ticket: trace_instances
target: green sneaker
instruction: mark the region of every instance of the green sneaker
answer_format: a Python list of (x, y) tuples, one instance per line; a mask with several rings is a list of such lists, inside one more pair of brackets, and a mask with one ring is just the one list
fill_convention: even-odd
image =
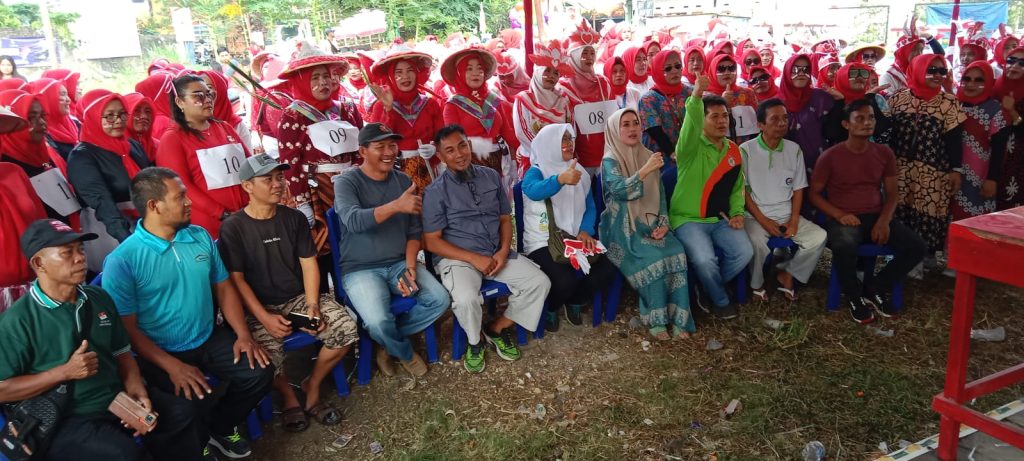
[(559, 317), (557, 311), (545, 311), (545, 322), (546, 320), (545, 330), (549, 332), (557, 332), (559, 329)]
[(466, 353), (463, 359), (465, 369), (471, 374), (475, 374), (483, 372), (485, 368), (485, 348), (482, 342), (476, 345), (469, 345)]
[(485, 328), (485, 335), (487, 342), (493, 345), (498, 355), (503, 359), (509, 361), (515, 361), (520, 359), (521, 355), (514, 337), (514, 327), (509, 327), (496, 334), (492, 333)]

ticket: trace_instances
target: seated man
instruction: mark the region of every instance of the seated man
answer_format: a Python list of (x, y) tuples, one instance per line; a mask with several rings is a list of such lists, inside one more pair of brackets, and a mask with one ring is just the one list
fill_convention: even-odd
[[(104, 263), (102, 283), (115, 302), (146, 380), (151, 385), (190, 401), (201, 411), (205, 421), (195, 429), (199, 435), (231, 459), (251, 454), (248, 442), (238, 434), (237, 426), (269, 391), (274, 376), (267, 353), (251, 336), (238, 295), (209, 234), (201, 227), (190, 225), (191, 205), (182, 182), (175, 172), (167, 168), (151, 167), (139, 172), (131, 182), (131, 198), (142, 218), (135, 231), (108, 256)], [(214, 326), (214, 296), (230, 329)], [(218, 396), (210, 396), (214, 388), (207, 382), (204, 372), (219, 378)]]
[[(146, 388), (132, 354), (128, 337), (110, 297), (101, 288), (83, 285), (87, 270), (83, 241), (97, 238), (96, 234), (78, 234), (61, 221), (42, 219), (29, 224), (21, 238), (21, 246), (38, 278), (26, 294), (0, 316), (0, 337), (5, 339), (0, 351), (0, 403), (12, 403), (39, 396), (64, 383), (73, 385), (68, 413), (63, 416), (47, 450), (36, 453), (33, 459), (114, 461), (143, 459), (144, 450), (158, 460), (201, 460), (206, 441), (198, 440), (192, 427), (194, 411), (191, 406), (158, 389)], [(137, 444), (119, 419), (108, 411), (108, 406), (121, 391), (159, 415), (156, 426), (142, 435), (145, 449)]]
[[(847, 140), (825, 151), (816, 163), (811, 182), (811, 203), (828, 217), (825, 227), (832, 252), (832, 263), (848, 301), (851, 314), (856, 322), (864, 324), (874, 321), (873, 310), (886, 318), (897, 314), (889, 299), (893, 284), (900, 280), (924, 258), (926, 245), (920, 236), (893, 218), (899, 196), (897, 186), (897, 168), (894, 154), (889, 147), (869, 141), (875, 129), (875, 112), (868, 99), (860, 99), (846, 106), (846, 118), (841, 122), (850, 135)], [(858, 246), (871, 242), (892, 248), (896, 256), (867, 284), (862, 285), (857, 276)]]
[[(435, 144), (447, 170), (426, 189), (423, 207), (424, 236), (427, 249), (435, 255), (435, 267), (444, 285), (451, 293), (453, 311), (468, 338), (468, 347), (463, 366), (471, 373), (483, 372), (485, 365), (481, 329), (488, 342), (494, 345), (500, 358), (517, 361), (520, 357), (514, 333), (515, 323), (534, 332), (542, 313), (545, 299), (551, 287), (548, 277), (529, 258), (521, 258), (511, 249), (512, 231), (509, 199), (498, 173), (492, 169), (471, 164), (473, 153), (464, 131), (459, 125), (449, 125), (435, 133)], [(480, 287), (484, 278), (504, 283), (511, 289), (508, 308), (488, 325), (483, 326)]]
[[(421, 245), (421, 229), (420, 216), (422, 201), (409, 177), (393, 167), (399, 153), (396, 140), (403, 138), (379, 123), (371, 123), (361, 128), (358, 139), (360, 156), (364, 159), (360, 167), (334, 178), (335, 204), (343, 236), (340, 242), (340, 263), (344, 274), (342, 282), (346, 294), (371, 337), (385, 347), (378, 349), (377, 362), (384, 375), (392, 376), (396, 373), (389, 357), (397, 357), (406, 371), (417, 378), (428, 372), (426, 363), (413, 350), (407, 336), (417, 334), (430, 325), (446, 310), (450, 302), (449, 294), (424, 266), (416, 264)], [(396, 318), (390, 311), (390, 299), (394, 295), (414, 297), (416, 304), (410, 311)]]
[[(741, 168), (742, 158), (736, 144), (726, 138), (731, 117), (725, 100), (718, 96), (704, 94), (709, 82), (705, 75), (697, 78), (693, 94), (686, 100), (686, 114), (676, 147), (677, 181), (670, 204), (670, 225), (683, 245), (688, 259), (713, 306), (712, 312), (719, 318), (730, 319), (738, 316), (737, 307), (731, 303), (724, 285), (745, 269), (754, 252), (744, 230), (744, 180)], [(698, 288), (698, 306), (708, 312), (707, 302)]]
[[(282, 170), (289, 168), (266, 154), (260, 154), (246, 159), (239, 170), (242, 188), (249, 194), (249, 203), (244, 209), (225, 219), (222, 225), (218, 245), (222, 258), (249, 314), (246, 318), (252, 335), (269, 354), (276, 373), (273, 386), (282, 394), (284, 428), (293, 433), (308, 428), (307, 414), (326, 425), (335, 425), (341, 422), (341, 412), (320, 400), (320, 388), (323, 381), (358, 339), (357, 325), (347, 309), (337, 302), (332, 293), (320, 294), (320, 275), (315, 246), (305, 216), (299, 211), (279, 204), (285, 193), (287, 186)], [(286, 317), (291, 313), (304, 314), (320, 320), (318, 328), (303, 330), (313, 335), (323, 344), (311, 373), (300, 385), (307, 398), (302, 407), (284, 372), (284, 338), (296, 329)]]
[(763, 264), (771, 251), (768, 247), (769, 237), (790, 238), (799, 247), (792, 258), (779, 264), (778, 289), (791, 301), (795, 301), (794, 280), (805, 284), (813, 272), (825, 247), (826, 235), (825, 231), (800, 215), (804, 190), (807, 186), (806, 171), (802, 152), (798, 144), (782, 137), (789, 131), (787, 108), (781, 100), (773, 98), (760, 103), (756, 115), (761, 133), (757, 138), (741, 144), (743, 176), (747, 182), (745, 197), (747, 212), (744, 226), (753, 247), (753, 257), (750, 262), (751, 286), (756, 300), (768, 301), (768, 292), (764, 286)]

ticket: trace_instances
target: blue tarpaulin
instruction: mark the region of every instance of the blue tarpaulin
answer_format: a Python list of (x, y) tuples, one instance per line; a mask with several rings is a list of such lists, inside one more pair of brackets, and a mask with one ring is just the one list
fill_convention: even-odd
[[(984, 30), (986, 37), (998, 29), (999, 24), (1006, 24), (1008, 20), (1008, 1), (995, 1), (997, 2), (960, 3), (959, 21), (970, 20), (984, 22)], [(949, 26), (952, 17), (953, 3), (946, 4), (933, 4), (925, 5), (925, 18), (927, 26)]]

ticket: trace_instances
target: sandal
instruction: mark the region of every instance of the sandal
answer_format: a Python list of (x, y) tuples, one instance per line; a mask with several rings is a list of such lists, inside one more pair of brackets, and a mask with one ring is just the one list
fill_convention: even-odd
[(684, 329), (673, 326), (672, 331), (672, 339), (686, 340), (691, 338), (692, 334)]
[(766, 303), (769, 301), (767, 289), (762, 288), (752, 290), (753, 300), (759, 303)]
[(319, 402), (311, 408), (305, 410), (306, 414), (314, 418), (318, 422), (323, 425), (330, 426), (340, 424), (342, 417), (341, 413), (336, 409), (329, 405), (321, 401)]
[(776, 290), (783, 293), (789, 302), (793, 302), (797, 301), (798, 297), (797, 293), (796, 293), (795, 289), (790, 289), (780, 286)]
[(658, 341), (667, 341), (671, 339), (666, 327), (662, 326), (657, 327), (653, 327), (649, 328), (649, 332), (654, 339)]
[(309, 421), (305, 413), (301, 407), (291, 407), (293, 408), (284, 409), (281, 414), (284, 424), (284, 429), (289, 432), (295, 433), (305, 431), (309, 426)]

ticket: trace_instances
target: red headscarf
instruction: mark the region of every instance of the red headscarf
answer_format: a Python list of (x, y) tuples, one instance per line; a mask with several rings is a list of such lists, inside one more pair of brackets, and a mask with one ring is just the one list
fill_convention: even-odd
[(513, 49), (522, 48), (523, 40), (523, 35), (522, 31), (511, 29), (504, 29), (499, 34), (499, 36), (504, 43), (506, 49)]
[(42, 72), (41, 77), (46, 78), (51, 78), (62, 82), (67, 90), (72, 103), (73, 109), (77, 104), (78, 100), (77, 93), (80, 77), (80, 73), (65, 69), (52, 69)]
[(991, 98), (995, 90), (995, 83), (994, 72), (991, 66), (984, 60), (969, 63), (962, 74), (964, 75), (972, 69), (977, 69), (982, 72), (984, 80), (984, 89), (977, 96), (971, 97), (965, 95), (962, 88), (957, 93), (957, 99), (963, 103), (977, 105)]
[[(349, 75), (348, 81), (355, 89), (360, 90), (364, 89), (368, 85), (363, 78), (362, 72), (353, 78)], [(346, 57), (350, 65), (358, 68), (362, 66), (359, 58), (350, 56), (351, 57)], [(364, 69), (364, 71), (369, 72), (369, 69)]]
[[(385, 75), (384, 79), (391, 90), (394, 97), (394, 101), (404, 105), (409, 105), (419, 96), (430, 77), (430, 68), (421, 68), (419, 60), (415, 59), (399, 59), (387, 63), (384, 69)], [(396, 80), (394, 71), (395, 67), (398, 63), (403, 61), (408, 63), (416, 70), (416, 83), (412, 89), (408, 91), (404, 91), (400, 90)]]
[(0, 163), (0, 251), (4, 256), (4, 270), (0, 271), (0, 285), (6, 286), (27, 283), (33, 279), (34, 275), (20, 247), (20, 237), (34, 220), (47, 218), (46, 212), (40, 200), (34, 191), (28, 177), (22, 169), (11, 163)]
[(919, 39), (909, 39), (906, 44), (898, 48), (894, 54), (895, 62), (894, 60), (894, 65), (897, 69), (905, 74), (908, 74), (910, 62), (910, 54), (917, 45), (923, 42)]
[(1012, 36), (1006, 36), (996, 42), (994, 47), (993, 54), (993, 61), (1000, 66), (1000, 68), (1004, 67), (1006, 58), (1009, 54), (1004, 53), (1006, 42), (1010, 40), (1017, 40), (1017, 38)]
[(0, 91), (7, 90), (24, 90), (28, 83), (23, 80), (15, 78), (9, 78), (7, 79), (0, 80)]
[[(705, 74), (709, 80), (707, 91), (714, 94), (719, 95), (725, 92), (725, 87), (718, 81), (717, 68), (719, 64), (728, 61), (736, 65), (735, 58), (730, 55), (724, 54), (719, 54), (717, 55), (713, 55), (709, 64), (705, 66)], [(738, 83), (733, 83), (734, 88)]]
[(854, 62), (843, 66), (836, 72), (834, 83), (834, 88), (842, 94), (843, 94), (846, 104), (849, 104), (856, 100), (862, 99), (865, 95), (870, 85), (870, 78), (866, 79), (864, 88), (860, 90), (854, 90), (851, 88), (849, 75), (851, 70), (858, 69), (873, 72), (873, 69), (869, 66), (860, 62)]
[(913, 95), (922, 100), (926, 101), (930, 100), (939, 94), (942, 90), (941, 86), (933, 88), (928, 85), (928, 78), (927, 69), (935, 61), (941, 61), (945, 63), (943, 55), (931, 54), (923, 54), (916, 57), (911, 61), (908, 78), (908, 85)]
[(961, 51), (969, 48), (973, 50), (975, 57), (973, 61), (967, 63), (961, 62), (961, 65), (965, 66), (974, 62), (979, 61), (986, 61), (987, 63), (988, 55), (987, 51), (984, 47), (974, 43), (968, 43), (961, 46)]
[(707, 67), (707, 62), (701, 46), (694, 45), (687, 48), (683, 54), (682, 65), (683, 63), (683, 76), (692, 83), (695, 83), (699, 74), (694, 74), (688, 70), (688, 63), (690, 55), (695, 53), (700, 55), (703, 65), (703, 67), (700, 73), (704, 73)]
[[(712, 57), (719, 55), (730, 55), (734, 54), (736, 50), (731, 41), (727, 40), (722, 40), (713, 45), (711, 49), (706, 55)], [(732, 47), (732, 53), (728, 53), (723, 49), (727, 46)]]
[(620, 85), (614, 85), (612, 77), (614, 70), (614, 66), (618, 65), (622, 65), (625, 70), (626, 66), (621, 57), (615, 57), (611, 62), (605, 63), (603, 70), (604, 75), (609, 82), (611, 89), (611, 97), (619, 97), (626, 93), (628, 82), (628, 78)]
[(645, 53), (640, 47), (629, 47), (624, 53), (622, 58), (626, 68), (628, 80), (635, 84), (641, 84), (647, 81), (648, 75), (640, 75), (635, 73), (635, 62), (638, 54)]
[(666, 96), (674, 96), (683, 91), (683, 86), (681, 82), (674, 84), (669, 84), (666, 79), (663, 69), (668, 58), (674, 55), (679, 59), (678, 51), (668, 49), (660, 51), (655, 55), (652, 68), (656, 70), (652, 76), (655, 83), (655, 88), (660, 92)]
[(750, 56), (755, 56), (759, 62), (761, 60), (760, 55), (756, 49), (749, 49), (742, 53), (742, 56), (738, 65), (742, 68), (741, 76), (743, 80), (749, 80), (750, 73), (752, 66), (748, 67), (746, 64), (746, 59)]
[[(22, 130), (0, 134), (0, 149), (6, 155), (26, 164), (37, 167), (50, 163), (59, 168), (67, 178), (67, 169), (65, 160), (43, 139), (38, 142), (33, 142), (30, 137), (30, 126)], [(33, 102), (38, 100), (38, 97), (24, 91), (11, 89), (0, 91), (0, 105), (9, 107), (12, 112), (27, 120), (29, 111)]]
[(763, 51), (767, 51), (769, 53), (771, 62), (766, 62), (762, 57), (762, 64), (768, 71), (773, 79), (776, 79), (780, 77), (781, 73), (775, 62), (776, 55), (770, 44), (766, 44), (758, 48), (759, 53)]
[[(659, 54), (661, 50), (661, 44), (656, 40), (647, 40), (642, 44), (641, 49), (645, 55), (649, 56), (649, 51), (650, 47), (655, 46), (659, 47)], [(653, 65), (652, 67), (649, 62), (648, 71), (648, 76), (654, 77), (652, 76), (655, 74)], [(649, 58), (650, 62), (654, 60)]]
[(105, 108), (113, 100), (119, 101), (127, 108), (122, 97), (107, 90), (98, 89), (87, 92), (82, 98), (83, 118), (81, 141), (89, 143), (120, 157), (129, 177), (132, 178), (141, 170), (131, 157), (130, 153), (131, 147), (127, 136), (113, 137), (107, 134), (102, 127), (102, 116)]
[(311, 78), (314, 70), (321, 66), (328, 67), (325, 63), (317, 66), (308, 67), (297, 71), (287, 78), (290, 85), (291, 93), (292, 97), (308, 104), (320, 111), (325, 111), (329, 109), (333, 106), (334, 102), (331, 97), (325, 100), (319, 100), (313, 95), (311, 87)]
[(151, 100), (153, 102), (154, 115), (159, 115), (170, 118), (172, 117), (170, 105), (170, 95), (172, 91), (172, 76), (162, 73), (157, 73), (146, 78), (135, 85), (135, 90)]
[(59, 81), (49, 78), (42, 78), (28, 84), (29, 92), (37, 94), (46, 114), (47, 132), (54, 141), (66, 144), (76, 144), (79, 140), (79, 131), (69, 115), (60, 112), (60, 90), (63, 86)]
[(833, 74), (833, 78), (829, 78), (829, 68), (835, 64), (839, 64), (838, 57), (831, 55), (827, 55), (820, 58), (818, 62), (817, 81), (816, 87), (820, 89), (827, 89), (835, 86), (834, 80), (835, 76)]
[[(152, 121), (149, 130), (145, 132), (140, 132), (135, 129), (133, 116), (138, 109), (144, 106), (149, 106), (153, 111), (153, 104), (151, 100), (140, 93), (135, 93), (125, 94), (122, 98), (126, 106), (126, 111), (129, 115), (126, 126), (129, 136), (140, 144), (147, 156), (154, 162), (157, 150), (158, 141), (152, 137)], [(154, 120), (156, 115), (154, 110), (153, 114)]]
[(481, 58), (475, 53), (467, 53), (456, 62), (456, 80), (453, 85), (455, 92), (476, 102), (481, 103), (486, 98), (489, 93), (488, 85), (486, 79), (479, 88), (475, 89), (470, 88), (466, 80), (467, 70), (470, 60), (477, 59), (481, 66), (485, 64)]
[(779, 98), (785, 103), (788, 113), (793, 114), (801, 111), (809, 102), (814, 89), (810, 82), (803, 88), (797, 88), (793, 85), (792, 78), (792, 68), (797, 60), (804, 58), (808, 63), (812, 62), (808, 54), (797, 54), (790, 57), (785, 64), (782, 70), (782, 75), (781, 84), (779, 90)]
[(770, 86), (765, 93), (758, 93), (754, 91), (753, 86), (749, 88), (753, 91), (759, 103), (765, 100), (778, 97), (778, 88), (768, 69), (764, 66), (754, 66), (750, 68), (750, 74), (752, 74), (756, 71), (760, 71), (765, 72), (768, 76), (767, 84)]
[(228, 91), (229, 83), (227, 79), (222, 73), (211, 70), (198, 71), (198, 73), (209, 78), (213, 84), (213, 90), (217, 93), (214, 102), (213, 117), (226, 122), (233, 128), (237, 126), (243, 120), (233, 111), (228, 95)]
[(1019, 47), (1012, 50), (1003, 57), (1003, 73), (997, 80), (995, 86), (995, 96), (1000, 99), (1012, 93), (1015, 100), (1019, 101), (1024, 98), (1024, 77), (1014, 80), (1007, 79), (1006, 74), (1005, 58), (1015, 53), (1024, 52), (1024, 47)]

